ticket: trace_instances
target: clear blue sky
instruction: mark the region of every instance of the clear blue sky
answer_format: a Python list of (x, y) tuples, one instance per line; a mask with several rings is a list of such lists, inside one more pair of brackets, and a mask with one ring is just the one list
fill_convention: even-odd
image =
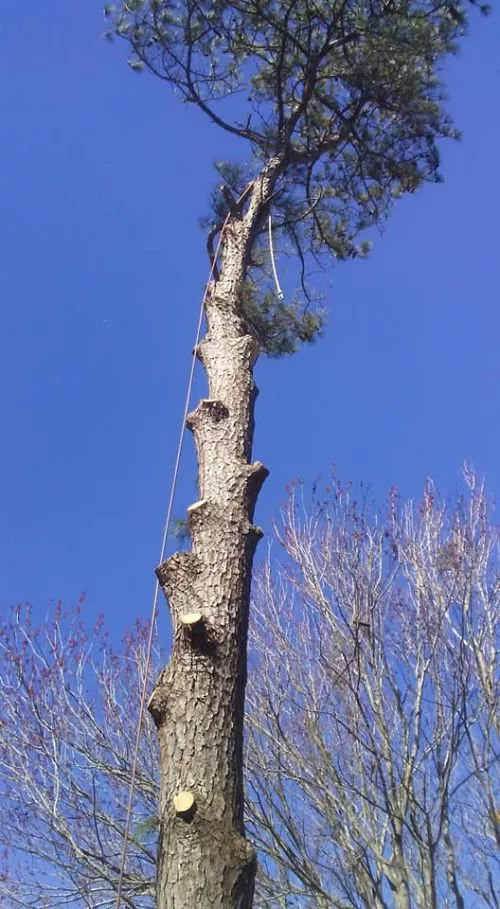
[[(199, 300), (207, 271), (204, 237), (197, 224), (214, 181), (212, 161), (232, 154), (228, 138), (176, 100), (162, 83), (127, 69), (125, 45), (104, 42), (101, 1), (4, 4), (0, 32), (1, 164), (0, 377), (3, 437), (0, 452), (0, 522), (1, 570), (0, 607), (30, 599), (41, 619), (50, 600), (61, 597), (71, 604), (86, 589), (89, 617), (103, 610), (116, 633), (137, 615), (148, 615)], [(260, 502), (259, 521), (266, 525), (278, 507), (288, 480), (325, 475), (334, 461), (342, 478), (371, 482), (378, 497), (393, 483), (406, 495), (417, 495), (428, 474), (453, 493), (465, 456), (486, 474), (492, 493), (500, 491), (499, 387), (500, 259), (498, 161), (500, 138), (500, 17), (497, 12), (486, 21), (475, 17), (473, 33), (447, 71), (451, 108), (465, 138), (443, 148), (444, 186), (427, 188), (398, 205), (369, 262), (340, 265), (331, 272), (330, 320), (325, 339), (293, 359), (260, 364), (255, 455), (272, 470)], [(177, 514), (195, 497), (193, 456), (184, 461)]]

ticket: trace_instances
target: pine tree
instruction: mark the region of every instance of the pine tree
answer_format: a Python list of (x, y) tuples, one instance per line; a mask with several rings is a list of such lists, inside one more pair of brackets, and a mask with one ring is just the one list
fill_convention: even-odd
[[(196, 352), (207, 374), (209, 392), (188, 418), (198, 454), (200, 500), (188, 508), (191, 551), (175, 554), (156, 570), (173, 618), (174, 642), (170, 662), (158, 680), (149, 708), (158, 729), (161, 758), (161, 791), (157, 889), (157, 909), (251, 909), (256, 856), (244, 833), (242, 752), (248, 614), (253, 555), (262, 531), (254, 524), (254, 507), (268, 469), (251, 458), (256, 387), (251, 373), (260, 352), (279, 357), (318, 337), (324, 316), (313, 300), (308, 280), (310, 267), (367, 254), (361, 233), (385, 220), (395, 200), (430, 181), (440, 181), (438, 141), (458, 136), (445, 108), (439, 70), (467, 31), (470, 7), (480, 5), (462, 0), (250, 0), (124, 0), (107, 10), (111, 34), (125, 38), (132, 50), (131, 68), (149, 70), (168, 83), (185, 102), (196, 105), (216, 126), (247, 143), (247, 165), (221, 161), (217, 167), (222, 183), (214, 193), (206, 237), (214, 274), (205, 303), (207, 333)], [(274, 246), (293, 251), (303, 298), (288, 304), (273, 283), (268, 251), (269, 215)], [(235, 96), (247, 98), (235, 120), (227, 101)], [(213, 261), (216, 238), (220, 239), (220, 263)]]

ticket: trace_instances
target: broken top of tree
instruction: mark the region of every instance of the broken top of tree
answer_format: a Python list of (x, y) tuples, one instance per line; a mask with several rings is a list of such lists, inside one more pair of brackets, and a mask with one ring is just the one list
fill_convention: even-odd
[[(107, 9), (111, 32), (127, 39), (133, 50), (132, 68), (146, 67), (171, 85), (185, 102), (195, 104), (216, 126), (249, 143), (251, 154), (246, 166), (222, 162), (217, 167), (224, 180), (224, 192), (215, 192), (213, 231), (217, 231), (251, 177), (270, 159), (278, 156), (283, 164), (271, 201), (274, 237), (299, 257), (302, 289), (309, 303), (306, 278), (309, 260), (347, 259), (368, 252), (368, 243), (358, 242), (359, 233), (384, 221), (394, 199), (418, 188), (423, 182), (440, 180), (437, 140), (458, 135), (445, 111), (439, 70), (445, 57), (453, 53), (467, 28), (469, 7), (487, 8), (474, 0), (336, 0), (239, 0), (227, 2), (208, 0), (123, 0)], [(322, 323), (321, 313), (304, 312), (283, 303), (263, 278), (269, 260), (263, 252), (266, 223), (260, 223), (247, 280), (248, 293), (242, 305), (264, 350), (279, 355), (314, 337)], [(269, 346), (266, 341), (266, 326), (272, 328)]]

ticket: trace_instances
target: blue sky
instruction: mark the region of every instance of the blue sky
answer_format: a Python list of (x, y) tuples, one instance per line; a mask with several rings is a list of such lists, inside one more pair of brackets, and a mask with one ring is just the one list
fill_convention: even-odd
[[(137, 615), (148, 615), (199, 301), (208, 270), (204, 237), (198, 226), (214, 182), (212, 161), (232, 155), (232, 142), (189, 107), (183, 107), (159, 81), (132, 73), (126, 65), (126, 45), (105, 43), (100, 0), (41, 4), (7, 4), (0, 25), (0, 97), (2, 124), (0, 175), (2, 217), (0, 222), (2, 326), (0, 345), (3, 443), (0, 449), (1, 606), (30, 599), (41, 619), (50, 601), (61, 597), (70, 604), (86, 589), (89, 619), (103, 611), (116, 634)], [(259, 520), (265, 527), (277, 510), (288, 480), (326, 475), (334, 461), (342, 478), (371, 483), (378, 498), (394, 483), (405, 496), (417, 495), (428, 474), (450, 493), (457, 489), (461, 462), (467, 456), (487, 478), (492, 494), (500, 490), (498, 397), (500, 386), (500, 281), (498, 155), (500, 140), (500, 16), (476, 21), (460, 57), (446, 68), (451, 107), (464, 141), (443, 147), (444, 186), (428, 187), (397, 206), (369, 261), (332, 268), (327, 302), (332, 313), (324, 339), (292, 359), (260, 363), (255, 453), (272, 471), (260, 501)], [(193, 457), (189, 451), (183, 465), (176, 514), (195, 498)]]

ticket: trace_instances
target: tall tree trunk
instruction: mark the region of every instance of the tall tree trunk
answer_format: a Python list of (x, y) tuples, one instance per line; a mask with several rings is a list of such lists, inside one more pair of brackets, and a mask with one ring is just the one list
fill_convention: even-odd
[(247, 272), (250, 252), (280, 169), (279, 159), (272, 159), (255, 182), (245, 212), (234, 212), (223, 233), (221, 271), (206, 300), (207, 333), (197, 352), (208, 377), (208, 395), (187, 418), (197, 448), (200, 500), (188, 509), (192, 551), (175, 554), (156, 570), (171, 610), (174, 640), (171, 661), (160, 677), (148, 707), (158, 728), (161, 760), (160, 823), (157, 881), (157, 909), (251, 909), (256, 863), (254, 850), (245, 838), (243, 818), (243, 727), (248, 616), (253, 555), (262, 531), (253, 525), (254, 506), (268, 470), (259, 462), (251, 463), (254, 409), (257, 390), (251, 373), (259, 351), (255, 339), (248, 334), (240, 309), (241, 288)]

